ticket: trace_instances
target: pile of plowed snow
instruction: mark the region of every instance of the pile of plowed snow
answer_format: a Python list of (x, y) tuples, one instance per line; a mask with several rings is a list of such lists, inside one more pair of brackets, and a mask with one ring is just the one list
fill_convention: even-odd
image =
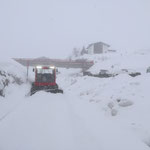
[(13, 84), (20, 85), (24, 83), (26, 79), (25, 68), (18, 64), (12, 60), (9, 60), (5, 61), (0, 61), (0, 95), (3, 96), (7, 95), (7, 90), (9, 87), (15, 85)]

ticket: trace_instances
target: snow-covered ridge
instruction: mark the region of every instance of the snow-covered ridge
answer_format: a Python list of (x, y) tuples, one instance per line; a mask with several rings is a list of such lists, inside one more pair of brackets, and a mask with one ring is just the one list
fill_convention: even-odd
[(0, 61), (0, 94), (1, 96), (5, 96), (5, 94), (7, 87), (13, 84), (17, 84), (20, 85), (24, 83), (25, 81), (25, 71), (24, 69), (26, 68), (24, 68), (12, 60), (8, 60), (10, 61)]

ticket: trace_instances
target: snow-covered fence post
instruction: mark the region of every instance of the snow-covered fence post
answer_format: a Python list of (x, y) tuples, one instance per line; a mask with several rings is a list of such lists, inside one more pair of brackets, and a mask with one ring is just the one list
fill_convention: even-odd
[(28, 82), (29, 69), (29, 60), (27, 60), (27, 75), (26, 82)]

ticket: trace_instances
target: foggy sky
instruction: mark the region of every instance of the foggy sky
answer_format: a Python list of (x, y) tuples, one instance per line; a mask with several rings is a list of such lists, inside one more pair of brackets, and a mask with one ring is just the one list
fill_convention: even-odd
[(150, 49), (150, 0), (0, 0), (0, 47), (1, 57), (34, 57), (45, 56), (53, 58), (65, 57), (69, 55), (74, 47), (82, 48), (84, 44), (86, 46), (91, 43), (101, 41), (110, 44), (112, 49), (122, 50), (141, 49)]

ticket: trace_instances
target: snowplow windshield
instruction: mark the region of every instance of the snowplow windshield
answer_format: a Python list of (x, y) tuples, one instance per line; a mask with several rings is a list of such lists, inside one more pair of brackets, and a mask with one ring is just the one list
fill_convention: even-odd
[(53, 69), (50, 68), (46, 69), (41, 68), (37, 68), (37, 73), (40, 74), (53, 74)]
[(46, 67), (42, 68), (41, 66), (41, 68), (39, 67), (37, 68), (36, 69), (36, 77), (35, 78), (36, 82), (47, 83), (54, 83), (55, 81), (55, 69)]

